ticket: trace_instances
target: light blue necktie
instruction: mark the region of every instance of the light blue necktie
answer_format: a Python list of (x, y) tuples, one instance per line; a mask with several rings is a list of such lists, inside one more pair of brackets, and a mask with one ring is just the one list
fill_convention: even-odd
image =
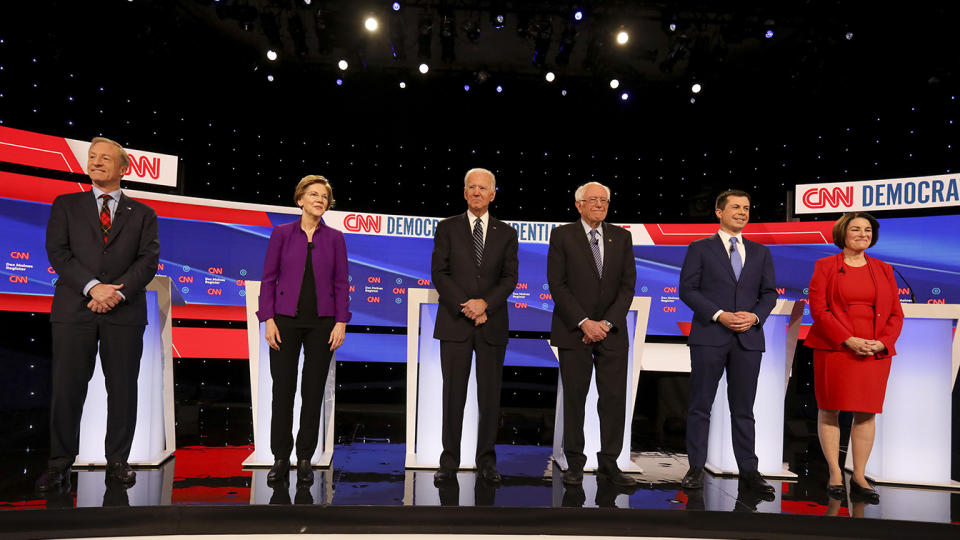
[(742, 260), (737, 248), (738, 238), (736, 237), (730, 237), (730, 262), (736, 278), (738, 281), (741, 274), (742, 268)]
[(598, 231), (595, 229), (591, 229), (590, 234), (590, 242), (593, 255), (595, 262), (597, 268), (598, 274), (602, 276), (602, 259), (599, 247), (598, 235)]

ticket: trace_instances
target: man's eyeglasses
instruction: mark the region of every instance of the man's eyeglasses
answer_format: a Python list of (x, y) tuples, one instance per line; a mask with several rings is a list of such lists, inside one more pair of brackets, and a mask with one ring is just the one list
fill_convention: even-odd
[(591, 205), (599, 204), (605, 206), (610, 203), (610, 199), (606, 198), (591, 197), (586, 199), (581, 200), (581, 202), (587, 203)]

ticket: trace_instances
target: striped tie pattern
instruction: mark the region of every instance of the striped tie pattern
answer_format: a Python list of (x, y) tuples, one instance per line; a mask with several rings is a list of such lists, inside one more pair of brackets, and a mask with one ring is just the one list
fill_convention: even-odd
[(599, 247), (598, 232), (596, 229), (591, 229), (590, 234), (590, 240), (591, 248), (598, 273), (598, 274), (602, 276), (602, 259)]
[(730, 260), (733, 271), (738, 281), (742, 270), (742, 260), (737, 248), (738, 238), (736, 237), (730, 237)]
[(473, 237), (475, 256), (475, 260), (478, 267), (481, 264), (483, 252), (483, 245), (484, 241), (483, 236), (482, 222), (480, 218), (477, 218), (473, 230)]
[(107, 193), (100, 196), (102, 200), (100, 215), (101, 230), (103, 235), (103, 240), (105, 244), (107, 244), (109, 232), (111, 228), (111, 217), (108, 203), (111, 198)]

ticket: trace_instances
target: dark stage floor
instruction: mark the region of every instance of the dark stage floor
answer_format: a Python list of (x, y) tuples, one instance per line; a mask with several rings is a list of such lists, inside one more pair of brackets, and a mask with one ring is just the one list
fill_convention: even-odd
[[(266, 469), (243, 470), (241, 463), (253, 449), (243, 446), (182, 448), (158, 470), (139, 470), (136, 485), (126, 490), (105, 483), (103, 470), (74, 471), (71, 492), (42, 498), (33, 491), (33, 481), (44, 466), (43, 457), (35, 453), (8, 454), (3, 461), (0, 495), (0, 535), (57, 537), (68, 533), (54, 524), (67, 519), (70, 535), (84, 536), (82, 523), (96, 512), (118, 512), (98, 507), (144, 507), (158, 510), (142, 518), (144, 526), (154, 520), (170, 521), (169, 508), (179, 508), (176, 521), (197, 507), (249, 507), (238, 523), (267, 511), (259, 506), (300, 505), (337, 513), (336, 507), (368, 507), (368, 512), (380, 519), (386, 515), (403, 516), (381, 507), (512, 507), (504, 517), (511, 516), (504, 527), (516, 526), (518, 510), (527, 509), (539, 516), (544, 508), (603, 507), (630, 509), (610, 516), (605, 509), (569, 515), (567, 510), (553, 510), (566, 516), (580, 516), (588, 530), (593, 519), (603, 517), (596, 532), (571, 530), (564, 534), (596, 534), (628, 515), (636, 515), (630, 523), (680, 524), (680, 531), (658, 529), (662, 536), (775, 537), (810, 536), (882, 537), (906, 530), (925, 531), (919, 536), (960, 535), (960, 529), (952, 526), (960, 521), (960, 493), (933, 490), (880, 487), (881, 502), (877, 505), (828, 500), (824, 487), (825, 478), (802, 476), (795, 482), (774, 482), (777, 497), (770, 502), (738, 493), (736, 478), (709, 477), (702, 492), (684, 493), (678, 481), (686, 469), (685, 455), (635, 454), (633, 459), (645, 469), (637, 489), (624, 493), (597, 476), (587, 474), (581, 490), (563, 486), (551, 460), (549, 447), (499, 445), (496, 452), (504, 481), (497, 487), (477, 478), (473, 472), (460, 473), (458, 483), (439, 489), (433, 485), (433, 471), (404, 470), (404, 444), (353, 443), (336, 446), (332, 468), (315, 470), (315, 483), (308, 489), (296, 490), (294, 473), (290, 485), (272, 489), (266, 485)], [(409, 527), (431, 523), (431, 518), (412, 509), (406, 514)], [(307, 517), (320, 510), (302, 509)], [(35, 522), (37, 529), (19, 530)], [(730, 511), (741, 516), (731, 523)], [(687, 531), (693, 518), (700, 524)], [(158, 534), (149, 529), (135, 534)], [(842, 518), (869, 518), (858, 522)], [(477, 525), (491, 524), (485, 517)], [(329, 532), (321, 526), (312, 532)], [(834, 519), (809, 516), (839, 516)], [(338, 522), (331, 516), (325, 523)]]

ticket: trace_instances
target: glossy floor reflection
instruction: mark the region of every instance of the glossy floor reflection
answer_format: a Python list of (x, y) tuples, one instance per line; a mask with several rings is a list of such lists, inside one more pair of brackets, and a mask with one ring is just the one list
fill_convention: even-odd
[(405, 445), (357, 443), (336, 447), (332, 468), (314, 470), (314, 484), (298, 490), (293, 470), (289, 482), (271, 488), (266, 483), (267, 469), (243, 470), (240, 463), (252, 452), (250, 447), (183, 447), (159, 469), (137, 471), (137, 483), (128, 489), (105, 482), (103, 470), (75, 470), (69, 492), (41, 496), (33, 491), (33, 481), (43, 468), (42, 459), (35, 455), (8, 456), (3, 463), (4, 476), (0, 483), (0, 509), (118, 506), (216, 505), (447, 506), (480, 506), (530, 508), (571, 507), (601, 507), (655, 510), (691, 510), (860, 517), (941, 523), (957, 523), (960, 494), (937, 490), (879, 487), (880, 503), (875, 505), (828, 499), (823, 479), (807, 476), (796, 482), (771, 481), (777, 492), (765, 498), (739, 491), (737, 479), (707, 476), (703, 490), (684, 492), (678, 483), (686, 469), (685, 455), (635, 454), (634, 459), (645, 469), (636, 488), (625, 490), (589, 473), (580, 487), (563, 486), (561, 472), (550, 462), (550, 448), (533, 446), (497, 446), (502, 483), (490, 484), (469, 471), (459, 473), (455, 482), (434, 486), (433, 471), (404, 469)]

